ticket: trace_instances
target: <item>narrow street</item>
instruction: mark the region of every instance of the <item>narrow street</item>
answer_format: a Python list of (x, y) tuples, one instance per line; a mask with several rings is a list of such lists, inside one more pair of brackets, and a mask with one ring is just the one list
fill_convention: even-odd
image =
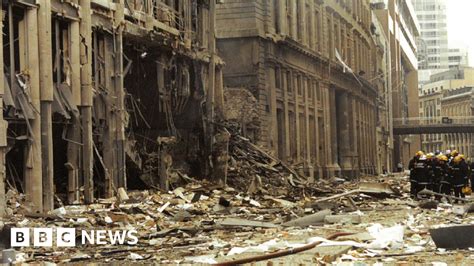
[[(138, 242), (131, 245), (107, 243), (103, 245), (80, 244), (76, 242), (77, 247), (67, 248), (25, 247), (17, 255), (17, 262), (93, 263), (133, 262), (170, 264), (195, 263), (228, 265), (255, 262), (255, 265), (323, 264), (352, 265), (372, 265), (377, 262), (400, 265), (424, 264), (443, 265), (468, 265), (474, 262), (470, 249), (456, 250), (437, 248), (430, 235), (430, 229), (474, 223), (474, 215), (467, 213), (471, 198), (462, 205), (433, 201), (428, 198), (417, 201), (410, 199), (408, 176), (401, 174), (386, 176), (366, 176), (358, 180), (348, 181), (338, 178), (307, 184), (287, 171), (292, 171), (278, 161), (274, 161), (262, 151), (249, 148), (244, 153), (248, 156), (238, 157), (235, 146), (232, 154), (235, 161), (229, 172), (242, 171), (259, 173), (258, 179), (244, 183), (242, 177), (230, 174), (228, 183), (236, 186), (225, 186), (182, 176), (167, 194), (150, 190), (122, 192), (119, 197), (100, 199), (96, 203), (87, 205), (69, 205), (55, 209), (49, 214), (33, 214), (24, 201), (24, 197), (11, 190), (7, 192), (7, 209), (11, 214), (10, 222), (2, 224), (2, 236), (8, 235), (8, 229), (12, 227), (65, 227), (80, 230), (137, 230)], [(2, 238), (1, 245), (9, 245), (8, 237)], [(461, 205), (464, 209), (457, 214)], [(253, 166), (247, 165), (251, 159)], [(76, 241), (82, 238), (77, 234)]]
[[(350, 198), (341, 198), (315, 204), (317, 197), (302, 193), (300, 197), (285, 196), (271, 191), (291, 191), (287, 187), (263, 187), (251, 196), (241, 193), (230, 187), (223, 188), (206, 182), (191, 182), (183, 187), (178, 187), (169, 193), (131, 192), (128, 200), (118, 204), (112, 199), (105, 199), (91, 205), (68, 206), (56, 210), (50, 215), (35, 217), (24, 213), (25, 207), (15, 208), (15, 214), (9, 226), (26, 227), (41, 227), (45, 226), (72, 227), (79, 229), (137, 229), (139, 237), (138, 244), (129, 246), (103, 245), (86, 245), (79, 248), (27, 248), (22, 251), (26, 262), (83, 263), (125, 261), (155, 262), (164, 264), (197, 263), (215, 264), (259, 256), (300, 247), (313, 241), (322, 242), (315, 247), (297, 254), (262, 261), (255, 265), (322, 264), (336, 262), (360, 262), (356, 265), (371, 265), (376, 262), (403, 264), (441, 262), (451, 264), (472, 264), (474, 259), (470, 250), (455, 251), (436, 248), (429, 234), (429, 229), (438, 227), (474, 223), (473, 214), (454, 215), (452, 204), (441, 204), (435, 209), (420, 208), (418, 203), (408, 198), (406, 176), (390, 177), (389, 183), (394, 189), (402, 191), (401, 195), (361, 193), (352, 194)], [(328, 182), (318, 186), (317, 194), (329, 196), (356, 188), (358, 184), (353, 182), (340, 184)], [(285, 226), (285, 222), (307, 216), (327, 207), (336, 218), (317, 219), (302, 226)], [(22, 206), (20, 199), (10, 192), (9, 206)], [(323, 239), (338, 233), (348, 233), (329, 241)], [(376, 178), (367, 178), (370, 182)]]

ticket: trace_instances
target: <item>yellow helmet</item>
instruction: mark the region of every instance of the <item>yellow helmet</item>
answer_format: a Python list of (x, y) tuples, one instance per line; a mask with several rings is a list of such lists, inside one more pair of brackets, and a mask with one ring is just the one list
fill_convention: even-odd
[(433, 153), (430, 153), (426, 154), (426, 156), (427, 159), (431, 159), (435, 156), (434, 155)]
[(458, 155), (459, 156), (455, 156), (453, 160), (453, 162), (457, 164), (462, 161), (463, 157), (462, 159), (462, 156)]
[(442, 155), (438, 156), (438, 159), (441, 161), (447, 162), (448, 160), (447, 156), (445, 155)]
[(419, 157), (423, 156), (424, 154), (424, 152), (422, 151), (418, 151), (417, 153), (416, 151), (416, 156)]
[(462, 190), (463, 194), (467, 195), (471, 195), (472, 191), (472, 189), (468, 186), (466, 186), (462, 188)]
[(459, 152), (457, 150), (453, 150), (452, 152), (451, 150), (451, 156), (455, 157), (455, 156), (459, 155)]

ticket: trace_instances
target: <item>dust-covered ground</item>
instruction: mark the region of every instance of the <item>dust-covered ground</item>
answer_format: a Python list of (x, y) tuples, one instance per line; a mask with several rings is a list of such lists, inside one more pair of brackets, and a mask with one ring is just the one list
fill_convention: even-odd
[[(289, 178), (287, 185), (266, 186), (254, 181), (248, 189), (217, 185), (206, 181), (191, 181), (166, 193), (154, 191), (137, 191), (128, 193), (128, 199), (119, 200), (115, 198), (98, 200), (95, 204), (87, 205), (63, 206), (48, 214), (32, 214), (24, 202), (24, 196), (13, 191), (8, 191), (8, 205), (11, 216), (1, 221), (2, 233), (1, 245), (7, 249), (9, 245), (9, 230), (13, 227), (37, 228), (42, 227), (56, 228), (60, 227), (75, 228), (76, 232), (102, 229), (123, 232), (120, 230), (137, 230), (138, 243), (111, 244), (107, 237), (106, 244), (82, 243), (82, 236), (77, 234), (75, 247), (55, 247), (57, 241), (53, 241), (53, 247), (16, 247), (16, 262), (60, 264), (67, 263), (144, 263), (173, 264), (213, 264), (239, 262), (245, 258), (259, 265), (319, 264), (350, 265), (371, 265), (377, 263), (385, 265), (410, 265), (414, 264), (441, 265), (474, 265), (474, 254), (469, 250), (452, 250), (437, 248), (430, 235), (429, 229), (474, 223), (474, 215), (469, 213), (457, 215), (453, 213), (454, 204), (426, 200), (414, 201), (408, 197), (409, 186), (406, 175), (378, 177), (366, 177), (351, 182), (338, 179), (317, 181), (308, 188), (296, 184)], [(283, 251), (291, 254), (256, 262), (256, 257)], [(310, 244), (316, 247), (297, 253), (301, 247)], [(421, 201), (425, 208), (419, 206)]]

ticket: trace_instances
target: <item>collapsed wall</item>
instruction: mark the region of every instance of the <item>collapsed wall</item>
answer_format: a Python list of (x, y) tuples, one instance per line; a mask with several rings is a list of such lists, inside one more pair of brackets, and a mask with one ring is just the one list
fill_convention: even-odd
[(0, 59), (3, 69), (1, 73), (3, 116), (0, 139), (1, 179), (9, 187), (25, 193), (35, 212), (50, 211), (58, 200), (69, 203), (92, 202), (98, 197), (109, 197), (115, 195), (119, 188), (140, 188), (144, 186), (167, 190), (172, 168), (180, 173), (196, 176), (209, 176), (212, 171), (211, 157), (215, 133), (213, 123), (222, 111), (222, 94), (221, 61), (215, 54), (213, 1), (188, 0), (182, 1), (167, 1), (145, 0), (137, 1), (41, 0), (34, 3), (27, 1), (4, 1), (2, 5), (3, 55)]

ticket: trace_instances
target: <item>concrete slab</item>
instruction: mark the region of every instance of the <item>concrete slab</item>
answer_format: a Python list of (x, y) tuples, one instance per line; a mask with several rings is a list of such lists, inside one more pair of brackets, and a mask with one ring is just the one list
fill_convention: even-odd
[(456, 249), (466, 249), (474, 246), (474, 225), (465, 225), (463, 226), (458, 226), (446, 227), (434, 229), (430, 229), (429, 231), (432, 238), (435, 243), (437, 248)]

